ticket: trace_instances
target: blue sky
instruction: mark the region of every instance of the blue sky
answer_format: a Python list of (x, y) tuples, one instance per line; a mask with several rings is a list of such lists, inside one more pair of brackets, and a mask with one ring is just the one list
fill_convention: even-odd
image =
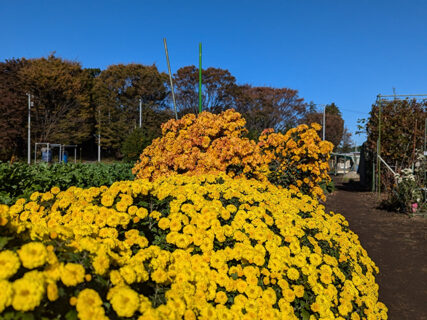
[[(79, 1), (7, 1), (0, 1), (0, 25), (1, 33), (0, 60), (12, 58), (45, 56), (54, 51), (63, 58), (80, 61), (84, 67), (99, 67), (103, 69), (111, 64), (135, 62), (145, 64), (156, 64), (161, 71), (167, 71), (162, 38), (167, 37), (172, 72), (185, 65), (198, 64), (198, 43), (203, 42), (203, 67), (210, 66), (227, 69), (237, 78), (238, 83), (247, 83), (258, 86), (287, 87), (298, 90), (301, 97), (319, 104), (335, 102), (341, 110), (347, 126), (351, 132), (356, 131), (356, 119), (366, 117), (377, 94), (392, 94), (393, 86), (398, 94), (427, 93), (427, 2), (422, 0), (394, 1), (365, 0), (353, 1), (348, 0), (238, 1), (125, 1)], [(359, 144), (364, 140), (364, 136), (354, 136)]]

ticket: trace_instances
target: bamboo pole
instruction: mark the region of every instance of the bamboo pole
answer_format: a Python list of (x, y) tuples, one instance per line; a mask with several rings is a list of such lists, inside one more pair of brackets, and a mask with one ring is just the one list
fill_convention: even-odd
[(168, 69), (170, 82), (171, 90), (173, 101), (175, 116), (176, 120), (178, 120), (176, 104), (173, 82), (171, 72), (169, 57), (168, 52), (166, 38), (163, 39), (164, 43), (165, 50), (166, 56)]

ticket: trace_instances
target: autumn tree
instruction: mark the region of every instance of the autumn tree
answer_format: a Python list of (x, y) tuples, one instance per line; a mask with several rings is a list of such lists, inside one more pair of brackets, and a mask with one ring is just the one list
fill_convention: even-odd
[[(332, 142), (334, 146), (334, 151), (336, 151), (342, 140), (344, 131), (344, 121), (341, 113), (339, 109), (334, 102), (325, 106), (325, 118), (326, 122), (325, 131), (325, 140)], [(315, 122), (323, 125), (323, 111), (319, 112), (312, 106), (309, 111), (304, 117), (302, 121), (305, 123), (310, 124)]]
[(19, 70), (26, 66), (28, 60), (22, 59), (12, 59), (0, 63), (0, 150), (0, 159), (5, 160), (9, 158), (13, 155), (23, 155), (22, 151), (27, 127), (27, 99), (24, 88), (23, 88), (18, 75)]
[(298, 96), (298, 91), (286, 88), (258, 87), (253, 87), (249, 85), (243, 85), (234, 88), (234, 106), (237, 111), (243, 115), (247, 122), (247, 127), (249, 131), (259, 135), (265, 128), (273, 128), (279, 131), (285, 131), (290, 128), (296, 126), (298, 122), (305, 113), (307, 106), (303, 99)]
[(138, 126), (139, 118), (139, 99), (143, 100), (142, 101), (143, 118), (146, 122), (147, 115), (153, 110), (161, 110), (167, 93), (165, 83), (167, 79), (165, 74), (159, 73), (155, 65), (150, 66), (146, 66), (139, 64), (129, 64), (127, 65), (119, 64), (110, 66), (97, 77), (95, 87), (97, 108), (96, 115), (97, 129), (101, 134), (101, 144), (103, 148), (120, 156), (119, 151), (125, 137), (134, 129)]
[[(297, 124), (299, 119), (305, 114), (306, 106), (302, 98), (298, 97), (298, 91), (286, 88), (254, 87), (247, 85), (237, 85), (235, 77), (227, 70), (211, 67), (202, 70), (202, 103), (203, 109), (215, 113), (231, 108), (235, 109), (243, 115), (247, 121), (247, 127), (253, 137), (257, 137), (265, 128), (273, 128), (277, 130), (285, 130)], [(178, 70), (174, 75), (174, 83), (177, 105), (181, 115), (188, 113), (198, 113), (198, 92), (199, 70), (194, 66), (186, 66)]]
[[(232, 106), (234, 89), (236, 81), (235, 77), (231, 75), (229, 71), (223, 69), (210, 67), (202, 70), (202, 104), (203, 110), (217, 113), (229, 108)], [(181, 115), (188, 113), (198, 113), (198, 108), (199, 100), (198, 95), (199, 87), (199, 70), (194, 66), (187, 66), (177, 70), (174, 76), (174, 84), (177, 106)]]
[(88, 138), (91, 132), (90, 113), (87, 90), (88, 76), (82, 69), (80, 63), (66, 60), (56, 57), (52, 54), (46, 58), (30, 59), (24, 67), (19, 70), (18, 75), (25, 91), (33, 94), (34, 106), (31, 110), (32, 118), (32, 133), (36, 142), (46, 142), (68, 144), (79, 144)]

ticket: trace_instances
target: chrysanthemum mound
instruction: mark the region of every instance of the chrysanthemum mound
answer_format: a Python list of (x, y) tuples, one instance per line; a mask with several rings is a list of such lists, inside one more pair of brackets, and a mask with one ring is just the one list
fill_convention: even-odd
[[(9, 269), (0, 273), (0, 311), (15, 310), (43, 310), (53, 303), (65, 303), (60, 294), (69, 293), (64, 309), (76, 308), (80, 319), (128, 318), (135, 319), (387, 319), (387, 309), (378, 299), (378, 287), (374, 277), (378, 269), (361, 246), (356, 235), (348, 229), (348, 224), (342, 215), (324, 212), (324, 207), (310, 197), (253, 180), (233, 179), (224, 174), (216, 175), (184, 176), (176, 175), (151, 182), (144, 180), (118, 182), (109, 187), (84, 189), (74, 188), (55, 194), (34, 194), (30, 203), (21, 202), (9, 208), (4, 207), (0, 210), (1, 232), (20, 232), (20, 236), (31, 235), (33, 243), (42, 242), (46, 244), (17, 250), (11, 243), (1, 250), (0, 259)], [(28, 307), (22, 299), (22, 285), (27, 286)], [(84, 267), (80, 269), (73, 262), (81, 263)], [(5, 251), (9, 257), (2, 260)]]
[(144, 149), (133, 170), (137, 178), (153, 180), (162, 177), (178, 174), (193, 175), (223, 172), (232, 177), (241, 177), (252, 178), (262, 181), (268, 181), (276, 185), (296, 190), (313, 197), (325, 199), (320, 183), (330, 181), (328, 160), (333, 147), (330, 142), (321, 140), (317, 133), (321, 126), (315, 123), (310, 126), (303, 124), (289, 130), (285, 134), (276, 132), (272, 129), (267, 129), (262, 132), (258, 142), (248, 139), (246, 135), (248, 131), (245, 127), (246, 121), (241, 114), (231, 108), (219, 114), (204, 112), (198, 115), (189, 114), (178, 120), (172, 119), (162, 125), (162, 136), (154, 140), (151, 145)]

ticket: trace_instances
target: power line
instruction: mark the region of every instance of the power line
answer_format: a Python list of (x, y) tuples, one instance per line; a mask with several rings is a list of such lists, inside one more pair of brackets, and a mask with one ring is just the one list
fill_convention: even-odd
[(369, 114), (369, 112), (355, 111), (353, 110), (340, 108), (340, 111), (345, 111), (354, 113), (363, 114)]

